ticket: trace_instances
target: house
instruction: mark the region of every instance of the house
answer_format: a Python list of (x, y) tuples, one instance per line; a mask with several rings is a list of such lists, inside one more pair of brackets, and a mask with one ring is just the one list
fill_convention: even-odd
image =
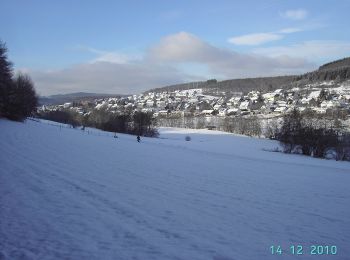
[(219, 110), (221, 108), (221, 104), (216, 104), (212, 107), (216, 110)]
[(64, 108), (68, 108), (72, 106), (72, 103), (68, 102), (66, 103), (64, 103), (63, 106)]
[(326, 109), (324, 108), (322, 108), (314, 107), (313, 110), (314, 111), (319, 114), (325, 114), (326, 113)]
[(239, 107), (240, 110), (243, 111), (248, 111), (249, 110), (249, 106), (250, 102), (248, 101), (245, 101), (241, 102), (241, 103)]
[(211, 114), (215, 111), (213, 110), (204, 110), (200, 113), (206, 115), (213, 115)]
[(275, 101), (275, 98), (276, 94), (274, 93), (267, 93), (262, 95), (263, 99), (269, 102), (271, 102)]
[(227, 110), (225, 109), (219, 109), (218, 117), (219, 116), (226, 116)]
[(260, 101), (259, 102), (257, 98), (256, 101), (255, 99), (252, 103), (251, 101), (249, 108), (252, 110), (260, 110), (261, 108), (264, 104), (264, 102)]
[(159, 100), (158, 102), (157, 100), (157, 107), (161, 108), (165, 108), (166, 104), (167, 103), (163, 100)]
[(154, 105), (154, 101), (152, 99), (148, 99), (146, 102), (146, 106), (149, 107), (153, 107)]
[(239, 113), (239, 109), (237, 108), (230, 108), (232, 109), (228, 109), (226, 112), (227, 115), (237, 115)]
[(281, 113), (286, 111), (287, 109), (287, 107), (283, 106), (285, 107), (280, 106), (282, 107), (277, 107), (274, 111), (274, 112)]

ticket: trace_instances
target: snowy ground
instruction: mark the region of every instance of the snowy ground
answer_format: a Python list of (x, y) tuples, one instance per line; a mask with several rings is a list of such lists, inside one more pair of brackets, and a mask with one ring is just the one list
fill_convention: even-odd
[[(278, 146), (273, 141), (243, 137), (212, 131), (163, 128), (159, 139), (142, 138), (142, 143), (137, 143), (135, 136), (121, 135), (116, 139), (109, 134), (97, 130), (86, 132), (30, 121), (23, 124), (0, 120), (0, 259), (197, 259), (229, 259), (242, 260), (283, 259), (350, 259), (350, 163), (321, 160), (302, 156), (263, 151)], [(336, 245), (338, 250), (337, 255), (320, 256), (310, 255), (310, 245)], [(292, 256), (287, 249), (292, 245), (304, 245), (303, 256)], [(270, 250), (271, 245), (282, 245), (283, 255), (271, 255)], [(193, 138), (189, 143), (184, 140), (187, 134)]]

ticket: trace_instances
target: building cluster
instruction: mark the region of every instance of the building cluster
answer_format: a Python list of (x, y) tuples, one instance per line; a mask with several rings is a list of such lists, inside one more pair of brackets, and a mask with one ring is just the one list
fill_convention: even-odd
[(88, 113), (94, 109), (98, 110), (103, 109), (115, 113), (122, 113), (136, 111), (153, 112), (155, 117), (189, 114), (195, 116), (205, 115), (206, 116), (214, 115), (219, 116), (249, 116), (254, 115), (263, 117), (269, 115), (279, 115), (295, 109), (302, 111), (308, 109), (320, 114), (325, 113), (329, 110), (340, 109), (347, 111), (350, 115), (350, 81), (336, 86), (331, 82), (326, 82), (297, 87), (290, 89), (278, 89), (271, 92), (263, 93), (255, 90), (245, 94), (241, 93), (235, 93), (228, 96), (223, 95), (219, 96), (205, 95), (202, 89), (195, 89), (158, 92), (152, 92), (124, 97), (116, 98), (109, 98), (97, 99), (93, 101), (82, 101), (53, 106), (45, 106), (40, 109), (45, 110), (71, 109), (83, 114)]

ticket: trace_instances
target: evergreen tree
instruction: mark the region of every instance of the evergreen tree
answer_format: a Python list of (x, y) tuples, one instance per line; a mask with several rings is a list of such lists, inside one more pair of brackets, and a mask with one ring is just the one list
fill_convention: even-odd
[(35, 110), (38, 103), (38, 100), (35, 92), (34, 85), (29, 77), (20, 73), (16, 78), (13, 79), (12, 63), (8, 61), (7, 54), (7, 49), (5, 44), (0, 40), (0, 117), (5, 117), (12, 120), (16, 120), (21, 121), (31, 114)]
[(13, 72), (12, 71), (12, 63), (8, 61), (7, 54), (7, 49), (5, 44), (0, 40), (0, 117), (6, 116), (5, 115), (5, 111), (7, 106), (8, 98), (9, 93), (13, 82), (12, 81)]

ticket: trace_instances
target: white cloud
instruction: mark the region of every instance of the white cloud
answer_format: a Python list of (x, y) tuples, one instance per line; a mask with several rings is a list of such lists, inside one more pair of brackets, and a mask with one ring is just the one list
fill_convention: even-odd
[(205, 80), (214, 76), (219, 79), (280, 75), (300, 73), (315, 67), (304, 58), (292, 58), (286, 55), (274, 57), (269, 57), (259, 54), (243, 54), (227, 49), (215, 47), (192, 34), (185, 32), (180, 32), (163, 38), (155, 45), (146, 51), (143, 56), (136, 59), (121, 55), (109, 56), (111, 52), (104, 52), (94, 49), (88, 50), (96, 52), (97, 58), (92, 62), (73, 66), (62, 70), (44, 71), (29, 71), (40, 94), (45, 95), (56, 93), (63, 93), (85, 91), (99, 93), (118, 93), (122, 94), (135, 93), (156, 87), (197, 80)]
[(148, 59), (154, 62), (182, 63), (187, 62), (193, 62), (207, 65), (211, 71), (222, 74), (227, 77), (248, 76), (268, 74), (274, 74), (276, 70), (287, 69), (292, 70), (298, 68), (303, 68), (310, 65), (307, 61), (300, 59), (295, 59), (286, 57), (283, 59), (265, 57), (261, 55), (251, 54), (244, 54), (229, 50), (213, 46), (203, 41), (194, 35), (185, 32), (181, 32), (169, 36), (162, 39), (161, 42), (150, 50), (148, 55)]
[(198, 59), (201, 54), (203, 49), (205, 49), (210, 52), (211, 47), (206, 44), (200, 39), (192, 34), (185, 32), (180, 32), (165, 37), (161, 39), (160, 43), (159, 43), (150, 49), (147, 58), (151, 60), (166, 61), (180, 61), (178, 62), (187, 61), (191, 61), (194, 59)]
[(231, 39), (227, 40), (231, 43), (238, 45), (259, 45), (267, 42), (279, 40), (283, 38), (283, 36), (279, 34), (273, 33), (255, 33), (253, 34), (249, 34), (241, 36), (229, 38)]
[(103, 54), (92, 61), (92, 63), (97, 62), (110, 62), (114, 63), (123, 64), (127, 63), (130, 59), (131, 58), (126, 55), (117, 53), (110, 52), (112, 53), (107, 53)]
[(259, 33), (248, 34), (229, 38), (228, 41), (229, 42), (236, 45), (247, 45), (254, 46), (263, 44), (269, 42), (279, 40), (283, 38), (284, 38), (284, 34), (289, 34), (298, 32), (303, 31), (303, 29), (294, 27), (289, 27), (291, 28), (285, 28), (275, 32)]
[(275, 57), (283, 55), (287, 55), (293, 57), (299, 57), (320, 62), (328, 61), (334, 59), (349, 56), (350, 50), (350, 42), (338, 41), (305, 41), (305, 42), (288, 46), (278, 46), (274, 47), (258, 48), (252, 51), (255, 53), (262, 55), (271, 57)]
[(117, 52), (106, 51), (97, 49), (82, 45), (78, 45), (75, 49), (77, 50), (89, 52), (97, 55), (97, 57), (90, 61), (90, 63), (99, 62), (109, 62), (123, 64), (130, 62), (128, 61), (139, 59), (139, 58), (140, 57), (127, 55), (123, 53)]
[(295, 20), (302, 20), (306, 18), (308, 14), (308, 12), (304, 9), (296, 9), (292, 10), (288, 10), (284, 12), (280, 13), (281, 16), (288, 19)]
[(303, 31), (304, 29), (293, 27), (289, 27), (291, 28), (285, 28), (278, 31), (278, 33), (287, 34), (299, 32)]
[(173, 67), (167, 66), (159, 66), (155, 64), (120, 64), (108, 62), (96, 62), (94, 63), (82, 64), (70, 67), (65, 69), (52, 71), (28, 71), (33, 79), (40, 95), (48, 95), (58, 93), (84, 92), (103, 93), (128, 94), (137, 93), (151, 88), (164, 86), (170, 84), (180, 83), (186, 81), (200, 80), (200, 78), (193, 77), (182, 72)]

